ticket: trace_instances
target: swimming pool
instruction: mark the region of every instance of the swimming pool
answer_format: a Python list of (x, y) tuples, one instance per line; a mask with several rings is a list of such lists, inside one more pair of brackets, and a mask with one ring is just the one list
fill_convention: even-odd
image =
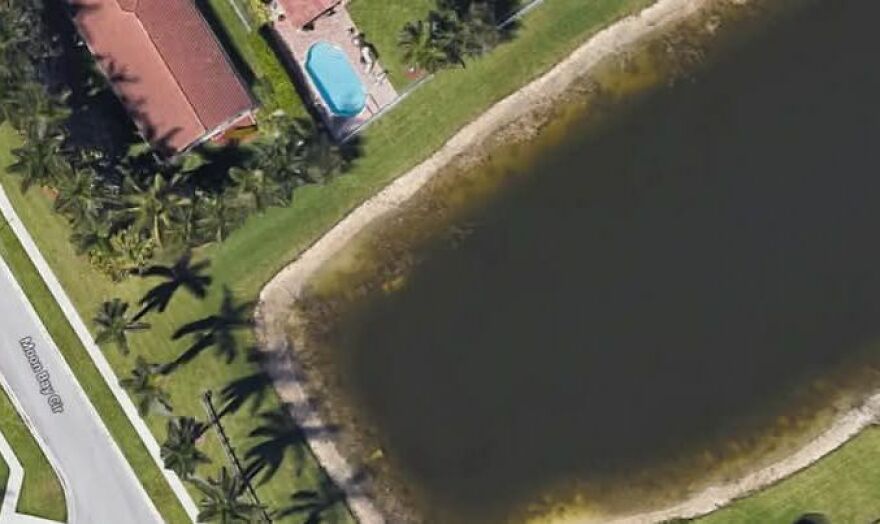
[(320, 42), (311, 46), (308, 52), (306, 62), (306, 69), (313, 83), (331, 112), (336, 116), (351, 117), (358, 115), (364, 108), (366, 104), (366, 90), (357, 73), (343, 51), (337, 47), (327, 42)]

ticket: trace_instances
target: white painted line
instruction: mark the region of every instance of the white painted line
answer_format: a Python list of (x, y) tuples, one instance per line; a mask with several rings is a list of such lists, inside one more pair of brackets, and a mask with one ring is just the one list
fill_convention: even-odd
[(118, 384), (118, 380), (108, 361), (100, 349), (95, 343), (88, 329), (36, 244), (17, 214), (4, 189), (0, 185), (0, 211), (13, 231), (73, 329), (77, 335), (102, 377), (124, 412), (175, 495), (192, 521), (195, 522), (198, 511), (195, 503), (177, 474), (164, 468), (160, 453), (160, 447), (156, 439), (138, 413), (136, 408), (130, 398)]

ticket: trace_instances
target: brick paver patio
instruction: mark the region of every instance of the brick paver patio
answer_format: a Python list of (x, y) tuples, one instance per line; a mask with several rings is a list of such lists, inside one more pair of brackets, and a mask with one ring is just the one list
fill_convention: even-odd
[[(362, 125), (382, 109), (394, 101), (398, 95), (387, 76), (381, 74), (384, 70), (378, 60), (369, 73), (361, 62), (361, 53), (359, 48), (353, 43), (350, 30), (357, 28), (344, 6), (338, 6), (331, 12), (323, 15), (310, 24), (313, 28), (308, 30), (297, 27), (290, 19), (274, 21), (274, 29), (290, 53), (293, 63), (288, 65), (297, 68), (297, 73), (307, 86), (313, 101), (320, 111), (331, 132), (338, 138), (344, 137)], [(321, 96), (311, 81), (304, 67), (308, 51), (317, 42), (327, 42), (342, 50), (348, 58), (367, 92), (367, 101), (365, 109), (358, 115), (353, 117), (341, 117), (332, 113), (326, 106)]]

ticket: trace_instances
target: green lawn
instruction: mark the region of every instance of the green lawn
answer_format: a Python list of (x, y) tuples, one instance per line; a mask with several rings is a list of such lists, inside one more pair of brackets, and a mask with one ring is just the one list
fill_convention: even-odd
[(792, 524), (799, 515), (811, 512), (821, 512), (828, 516), (833, 524), (866, 523), (873, 522), (880, 517), (880, 428), (870, 428), (838, 450), (807, 469), (755, 495), (737, 502), (698, 521), (704, 524), (737, 524), (741, 523)]
[[(326, 185), (298, 189), (292, 205), (251, 219), (222, 245), (206, 249), (203, 254), (211, 258), (215, 283), (209, 296), (201, 302), (181, 293), (163, 315), (150, 317), (154, 329), (132, 337), (132, 355), (124, 358), (111, 348), (106, 355), (118, 373), (127, 373), (138, 353), (156, 362), (174, 359), (185, 347), (186, 341), (170, 341), (170, 335), (179, 325), (213, 312), (219, 302), (222, 284), (228, 285), (239, 297), (254, 301), (264, 283), (354, 207), (440, 147), (455, 132), (494, 103), (551, 67), (597, 30), (616, 19), (652, 2), (643, 0), (553, 0), (527, 16), (515, 40), (496, 49), (491, 55), (462, 69), (443, 72), (374, 125), (363, 136), (363, 156), (349, 173)], [(75, 255), (67, 240), (70, 232), (65, 222), (52, 212), (50, 199), (36, 188), (22, 196), (15, 179), (0, 173), (1, 182), (82, 316), (91, 319), (100, 301), (116, 296), (135, 302), (149, 285), (137, 278), (116, 285), (92, 270), (84, 259)], [(176, 372), (167, 384), (177, 414), (205, 417), (198, 395), (206, 389), (218, 389), (233, 379), (254, 372), (254, 365), (240, 358), (229, 366), (206, 354)], [(276, 507), (284, 503), (293, 490), (314, 486), (320, 471), (310, 458), (299, 475), (290, 460), (271, 481), (257, 488), (264, 501)], [(72, 355), (68, 357), (107, 420), (121, 416), (76, 342), (62, 344)], [(247, 435), (255, 426), (255, 418), (244, 410), (223, 419), (236, 448), (244, 451), (254, 441)], [(204, 476), (226, 461), (213, 435), (204, 446), (214, 463), (199, 470)], [(148, 423), (161, 442), (165, 434), (163, 418), (149, 417)], [(357, 10), (390, 3), (386, 0), (357, 0)], [(42, 296), (42, 285), (38, 282), (25, 282), (25, 288)], [(141, 473), (150, 470), (142, 460), (129, 457)], [(8, 160), (8, 151), (0, 151), (0, 166)], [(126, 423), (114, 432), (131, 432)], [(396, 0), (397, 7), (409, 5), (409, 0)], [(0, 143), (9, 143), (8, 131)], [(125, 448), (140, 448), (128, 441)], [(151, 494), (158, 489), (154, 478)], [(368, 36), (377, 42), (378, 33)]]
[(399, 34), (406, 23), (424, 18), (428, 11), (436, 5), (435, 0), (378, 1), (374, 0), (353, 0), (348, 7), (349, 12), (359, 29), (366, 35), (366, 39), (374, 45), (378, 51), (380, 63), (388, 70), (393, 84), (400, 90), (412, 81), (405, 73), (408, 64), (403, 63), (397, 44)]
[[(279, 108), (294, 116), (307, 116), (306, 111), (290, 77), (280, 59), (259, 31), (260, 19), (254, 13), (253, 8), (247, 0), (201, 0), (198, 4), (216, 33), (245, 77), (248, 69), (253, 75), (251, 86), (252, 90), (264, 109), (269, 112)], [(251, 31), (244, 25), (230, 2), (234, 1), (251, 25)]]
[[(66, 508), (64, 494), (60, 483), (48, 461), (5, 393), (0, 390), (0, 431), (9, 443), (25, 471), (17, 511), (26, 514), (62, 522), (66, 520)], [(4, 462), (2, 470), (2, 483), (4, 486), (8, 479), (8, 467)]]

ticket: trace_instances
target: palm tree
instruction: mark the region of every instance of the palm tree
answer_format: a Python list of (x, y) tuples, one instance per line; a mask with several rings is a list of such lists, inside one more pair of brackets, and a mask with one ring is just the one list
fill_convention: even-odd
[(414, 22), (409, 22), (404, 26), (398, 39), (398, 45), (402, 52), (404, 61), (413, 67), (433, 73), (449, 64), (449, 59), (442, 40), (436, 37), (429, 21), (418, 20)]
[(78, 255), (82, 255), (97, 247), (111, 252), (110, 239), (112, 236), (112, 224), (97, 217), (85, 216), (81, 222), (74, 224), (74, 230), (70, 237), (70, 241)]
[(191, 205), (176, 207), (171, 210), (170, 221), (166, 230), (166, 236), (173, 242), (185, 249), (190, 248), (202, 243), (197, 233), (197, 216), (195, 207)]
[(235, 339), (235, 331), (246, 328), (251, 326), (250, 312), (253, 306), (250, 302), (237, 305), (231, 290), (224, 286), (223, 298), (217, 313), (189, 323), (181, 327), (172, 335), (172, 339), (176, 340), (188, 335), (195, 335), (195, 343), (181, 355), (171, 366), (176, 367), (191, 360), (203, 350), (215, 345), (217, 354), (224, 357), (227, 363), (232, 362), (237, 354), (237, 345)]
[(266, 126), (268, 130), (263, 139), (254, 144), (254, 152), (253, 165), (262, 171), (279, 185), (285, 198), (289, 199), (293, 189), (304, 182), (302, 175), (304, 160), (300, 151), (300, 145), (306, 137), (301, 121), (282, 114), (275, 116), (267, 121)]
[(127, 337), (128, 332), (142, 331), (150, 328), (150, 324), (128, 319), (127, 314), (129, 304), (115, 297), (112, 301), (104, 301), (94, 319), (94, 323), (100, 328), (95, 338), (96, 344), (113, 343), (126, 356), (129, 352)]
[(280, 519), (294, 515), (304, 515), (303, 524), (319, 524), (324, 514), (333, 507), (345, 501), (345, 493), (328, 478), (324, 477), (319, 488), (315, 490), (302, 490), (292, 493), (290, 505), (277, 512), (274, 516)]
[(70, 110), (64, 103), (68, 93), (63, 93), (59, 96), (51, 95), (37, 78), (33, 78), (16, 83), (4, 99), (5, 111), (13, 125), (26, 135), (39, 134), (38, 129), (45, 129), (46, 135), (62, 135), (62, 123), (70, 116)]
[(451, 9), (440, 9), (433, 11), (429, 11), (427, 19), (434, 37), (445, 53), (447, 66), (456, 62), (464, 68), (465, 64), (463, 59), (465, 52), (466, 24), (457, 10)]
[(293, 190), (304, 183), (321, 183), (337, 172), (345, 168), (348, 160), (339, 147), (325, 130), (319, 128), (311, 121), (299, 118), (292, 118), (282, 114), (275, 116), (266, 122), (266, 128), (270, 130), (263, 139), (254, 144), (253, 170), (261, 173), (265, 180), (256, 179), (254, 174), (249, 175), (238, 170), (230, 171), (230, 175), (240, 187), (245, 183), (265, 185), (270, 182), (275, 182), (271, 187), (271, 195), (281, 200), (276, 205), (287, 205)]
[(75, 169), (71, 177), (63, 177), (58, 180), (57, 187), (58, 192), (54, 204), (54, 210), (68, 217), (72, 224), (76, 225), (90, 219), (97, 219), (104, 204), (104, 199), (95, 183), (96, 175), (95, 171), (90, 168)]
[(311, 122), (301, 123), (302, 137), (298, 145), (302, 176), (308, 183), (321, 183), (346, 167), (346, 162), (340, 148), (327, 132), (320, 130)]
[(33, 64), (25, 49), (30, 39), (33, 20), (30, 19), (31, 12), (27, 6), (5, 6), (0, 12), (0, 123), (21, 117), (17, 107), (14, 102), (19, 93), (20, 86), (24, 80), (32, 77), (34, 73)]
[(141, 298), (140, 303), (142, 310), (138, 313), (138, 317), (154, 309), (161, 313), (165, 311), (175, 293), (181, 288), (185, 289), (194, 297), (202, 299), (206, 296), (207, 288), (212, 283), (212, 277), (200, 274), (211, 264), (206, 260), (192, 264), (192, 255), (188, 250), (171, 266), (154, 265), (148, 268), (141, 275), (145, 277), (160, 277), (165, 280), (151, 289)]
[(209, 241), (222, 242), (241, 221), (243, 217), (241, 211), (227, 192), (216, 194), (204, 194), (197, 200), (197, 216), (196, 225), (201, 237)]
[(238, 196), (247, 202), (248, 206), (259, 212), (265, 211), (268, 207), (279, 206), (287, 206), (290, 202), (290, 192), (286, 190), (278, 183), (276, 179), (270, 176), (262, 169), (246, 169), (238, 167), (234, 167), (229, 170), (229, 175), (235, 185)]
[(155, 412), (167, 416), (173, 409), (170, 402), (170, 395), (156, 383), (158, 377), (162, 372), (162, 365), (149, 363), (142, 357), (138, 356), (134, 367), (131, 371), (129, 377), (124, 378), (119, 381), (120, 386), (127, 390), (134, 398), (139, 413), (143, 418), (150, 413)]
[(21, 130), (25, 121), (33, 119), (35, 114), (42, 111), (43, 107), (32, 102), (28, 93), (38, 87), (43, 96), (48, 96), (46, 89), (39, 80), (44, 58), (48, 56), (52, 46), (50, 37), (46, 34), (44, 20), (44, 7), (40, 3), (25, 0), (6, 1), (0, 10), (0, 123), (10, 119), (14, 127)]
[(187, 205), (188, 201), (177, 194), (177, 185), (179, 178), (175, 176), (169, 181), (162, 175), (157, 173), (151, 176), (149, 181), (145, 184), (138, 183), (133, 176), (126, 177), (124, 187), (127, 194), (124, 200), (124, 206), (123, 213), (131, 219), (136, 229), (147, 231), (157, 246), (162, 247), (163, 233), (172, 223), (172, 210), (177, 207)]
[(183, 479), (189, 479), (195, 472), (196, 467), (200, 464), (211, 462), (209, 458), (197, 448), (197, 442), (206, 429), (205, 425), (190, 417), (176, 417), (167, 422), (167, 437), (160, 449), (160, 455), (163, 460), (164, 467), (174, 471)]
[(47, 186), (63, 178), (69, 170), (61, 151), (64, 139), (62, 134), (49, 128), (48, 124), (41, 124), (37, 123), (32, 126), (26, 134), (24, 145), (11, 151), (17, 160), (7, 168), (8, 171), (22, 177), (21, 184), (22, 192), (26, 191), (33, 185)]
[(256, 523), (265, 522), (264, 513), (264, 508), (254, 503), (244, 500), (245, 483), (238, 477), (229, 474), (226, 468), (222, 467), (217, 478), (205, 481), (196, 478), (192, 480), (194, 484), (205, 496), (199, 502), (199, 512), (197, 516), (197, 522), (217, 522), (222, 524), (243, 523)]
[[(123, 275), (134, 272), (141, 274), (153, 255), (155, 246), (152, 238), (145, 237), (142, 232), (130, 226), (114, 233), (110, 239), (111, 254)], [(132, 320), (140, 319), (140, 313)]]
[(463, 27), (462, 42), (462, 51), (464, 55), (473, 58), (481, 56), (495, 48), (502, 41), (502, 34), (498, 27), (494, 6), (489, 2), (476, 1), (471, 3), (465, 16)]

